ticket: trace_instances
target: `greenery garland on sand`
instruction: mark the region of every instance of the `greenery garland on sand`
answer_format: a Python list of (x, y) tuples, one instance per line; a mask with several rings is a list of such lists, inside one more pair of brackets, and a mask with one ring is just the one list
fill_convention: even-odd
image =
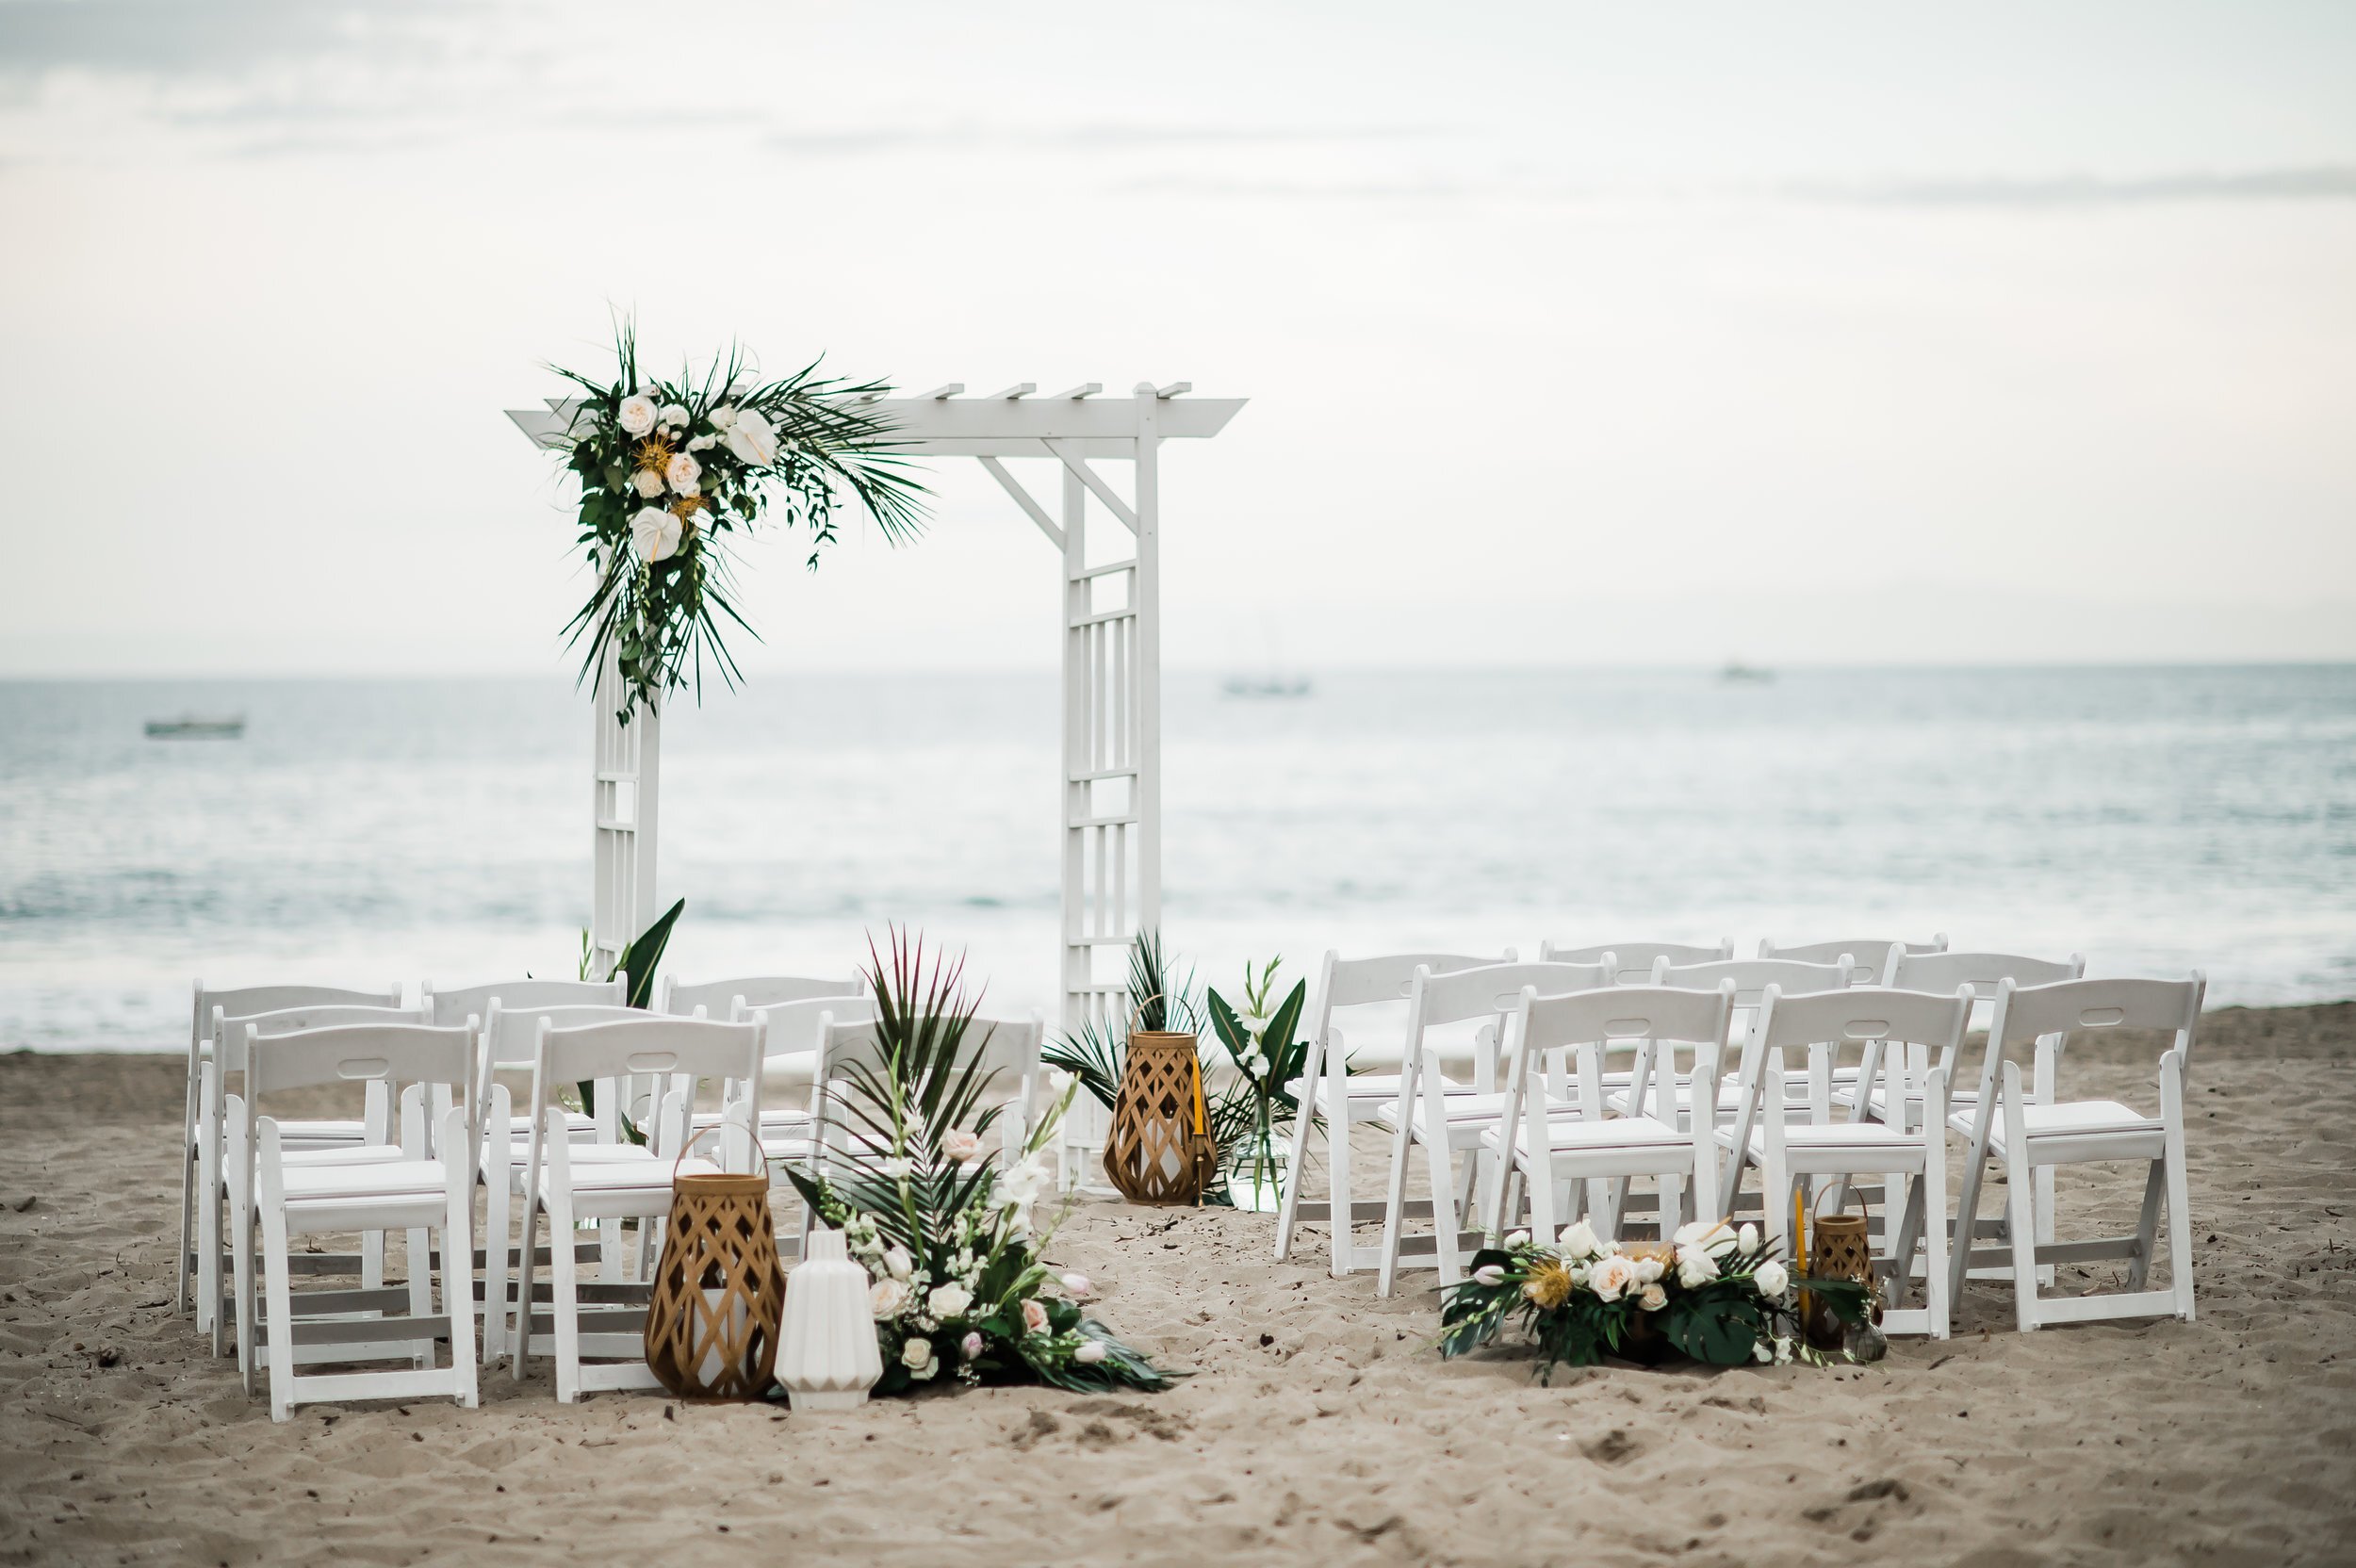
[(922, 525), (926, 489), (892, 448), (892, 425), (861, 403), (891, 389), (882, 384), (821, 377), (817, 361), (780, 380), (759, 382), (740, 347), (698, 375), (684, 364), (676, 381), (643, 375), (631, 321), (617, 327), (614, 373), (610, 381), (552, 366), (548, 368), (581, 389), (560, 444), (566, 468), (581, 481), (579, 542), (587, 546), (599, 579), (590, 599), (565, 628), (574, 645), (590, 640), (581, 673), (584, 681), (614, 648), (629, 698), (618, 716), (626, 725), (632, 706), (701, 680), (705, 657), (732, 687), (740, 672), (724, 641), (722, 617), (758, 637), (733, 605), (728, 537), (749, 530), (774, 505), (786, 526), (806, 525), (811, 533), (810, 568), (837, 535), (835, 508), (847, 493), (894, 543), (912, 536)]
[(1501, 1249), (1483, 1249), (1475, 1255), (1472, 1277), (1444, 1293), (1442, 1356), (1461, 1356), (1490, 1343), (1513, 1320), (1541, 1352), (1540, 1380), (1547, 1380), (1555, 1364), (1592, 1365), (1609, 1354), (1644, 1360), (1656, 1351), (1677, 1350), (1699, 1362), (1721, 1365), (1805, 1360), (1820, 1365), (1830, 1359), (1807, 1348), (1787, 1289), (1797, 1282), (1820, 1298), (1843, 1323), (1859, 1323), (1867, 1311), (1867, 1290), (1856, 1282), (1794, 1279), (1750, 1222), (1734, 1229), (1723, 1221), (1686, 1225), (1668, 1242), (1623, 1244), (1598, 1238), (1583, 1219), (1548, 1244), (1515, 1232)]
[(1085, 1313), (1079, 1303), (1093, 1293), (1085, 1276), (1050, 1270), (1042, 1252), (1070, 1205), (1042, 1221), (1039, 1210), (1055, 1185), (1046, 1152), (1077, 1086), (1069, 1088), (1013, 1152), (992, 1135), (1001, 1108), (984, 1102), (997, 1073), (982, 1071), (987, 1037), (968, 1042), (977, 1005), (960, 992), (962, 962), (925, 961), (921, 942), (893, 932), (889, 963), (871, 947), (870, 986), (875, 999), (883, 1070), (855, 1063), (832, 1094), (832, 1149), (823, 1165), (790, 1168), (787, 1176), (822, 1221), (843, 1232), (849, 1255), (867, 1268), (884, 1372), (877, 1394), (902, 1393), (949, 1374), (961, 1382), (1038, 1382), (1075, 1392), (1165, 1389), (1172, 1378)]

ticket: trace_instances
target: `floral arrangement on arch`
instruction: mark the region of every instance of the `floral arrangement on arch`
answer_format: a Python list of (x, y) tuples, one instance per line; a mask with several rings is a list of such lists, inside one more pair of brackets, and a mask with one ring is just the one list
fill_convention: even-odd
[(1462, 1356), (1493, 1341), (1514, 1319), (1541, 1352), (1540, 1380), (1546, 1380), (1555, 1365), (1592, 1366), (1608, 1354), (1652, 1362), (1674, 1351), (1718, 1365), (1831, 1360), (1807, 1347), (1788, 1289), (1802, 1282), (1844, 1323), (1860, 1322), (1867, 1310), (1867, 1288), (1852, 1281), (1794, 1281), (1752, 1223), (1698, 1222), (1679, 1228), (1669, 1241), (1628, 1244), (1597, 1238), (1585, 1219), (1546, 1243), (1518, 1231), (1501, 1248), (1478, 1251), (1470, 1280), (1445, 1292), (1440, 1348), (1444, 1357)]
[(876, 1394), (906, 1392), (945, 1378), (969, 1384), (1032, 1381), (1077, 1392), (1165, 1389), (1172, 1379), (1082, 1309), (1092, 1289), (1084, 1276), (1052, 1270), (1042, 1255), (1064, 1213), (1043, 1218), (1039, 1207), (1055, 1184), (1046, 1154), (1076, 1085), (1013, 1148), (992, 1135), (1001, 1108), (982, 1102), (995, 1074), (982, 1072), (981, 1042), (966, 1042), (976, 1009), (958, 990), (962, 963), (924, 962), (922, 946), (893, 933), (889, 965), (871, 948), (870, 980), (886, 1062), (879, 1072), (855, 1063), (833, 1097), (839, 1135), (822, 1162), (787, 1170), (788, 1177), (820, 1220), (843, 1231), (848, 1254), (866, 1268), (884, 1371)]
[(646, 376), (640, 368), (633, 324), (625, 320), (616, 333), (614, 375), (609, 380), (549, 367), (580, 389), (558, 444), (581, 486), (579, 542), (588, 547), (598, 580), (591, 598), (565, 628), (575, 645), (589, 637), (583, 678), (614, 649), (628, 696), (619, 717), (627, 724), (631, 707), (701, 679), (705, 656), (732, 686), (741, 672), (726, 645), (723, 620), (757, 636), (735, 607), (727, 541), (769, 514), (811, 532), (810, 568), (837, 536), (837, 502), (847, 494), (894, 543), (912, 536), (922, 525), (926, 490), (891, 446), (892, 426), (860, 402), (890, 390), (885, 384), (821, 377), (816, 361), (780, 381), (758, 381), (743, 350), (735, 348), (699, 375), (684, 365), (676, 380)]

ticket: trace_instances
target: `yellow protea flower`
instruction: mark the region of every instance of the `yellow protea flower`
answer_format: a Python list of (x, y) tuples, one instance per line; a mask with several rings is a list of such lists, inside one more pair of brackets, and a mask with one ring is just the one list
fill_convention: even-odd
[(1562, 1306), (1567, 1299), (1574, 1286), (1567, 1267), (1558, 1260), (1546, 1260), (1534, 1266), (1523, 1286), (1524, 1297), (1542, 1309), (1552, 1309)]
[(641, 441), (636, 449), (634, 464), (637, 468), (662, 471), (666, 468), (673, 452), (667, 441), (658, 435)]

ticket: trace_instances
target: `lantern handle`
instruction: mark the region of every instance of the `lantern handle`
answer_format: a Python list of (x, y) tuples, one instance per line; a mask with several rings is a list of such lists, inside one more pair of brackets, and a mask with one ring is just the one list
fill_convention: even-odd
[[(695, 1131), (683, 1144), (674, 1163), (672, 1180), (675, 1184), (678, 1180), (679, 1167), (697, 1142), (711, 1133), (727, 1130), (731, 1124), (724, 1119)], [(765, 1171), (769, 1162), (764, 1146), (760, 1139), (756, 1129), (746, 1125), (744, 1129), (753, 1143), (761, 1160), (759, 1168)]]

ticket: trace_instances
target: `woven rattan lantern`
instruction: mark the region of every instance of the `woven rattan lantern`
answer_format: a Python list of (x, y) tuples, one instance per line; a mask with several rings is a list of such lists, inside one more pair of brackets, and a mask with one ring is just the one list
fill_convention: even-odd
[(772, 1380), (783, 1298), (783, 1272), (773, 1229), (767, 1173), (676, 1175), (665, 1239), (645, 1326), (646, 1361), (666, 1391), (686, 1399), (751, 1400), (764, 1396)]
[[(1835, 1214), (1815, 1217), (1809, 1240), (1808, 1273), (1813, 1279), (1850, 1280), (1870, 1287), (1873, 1279), (1867, 1218), (1862, 1215)], [(1824, 1301), (1809, 1295), (1802, 1318), (1803, 1332), (1810, 1345), (1819, 1350), (1833, 1351), (1842, 1348), (1845, 1325)]]
[[(1200, 1197), (1207, 1175), (1202, 1156), (1206, 1146), (1197, 1037), (1191, 1033), (1132, 1031), (1104, 1158), (1105, 1170), (1114, 1186), (1130, 1201), (1156, 1205), (1191, 1203)], [(1215, 1170), (1216, 1154), (1208, 1162)]]

